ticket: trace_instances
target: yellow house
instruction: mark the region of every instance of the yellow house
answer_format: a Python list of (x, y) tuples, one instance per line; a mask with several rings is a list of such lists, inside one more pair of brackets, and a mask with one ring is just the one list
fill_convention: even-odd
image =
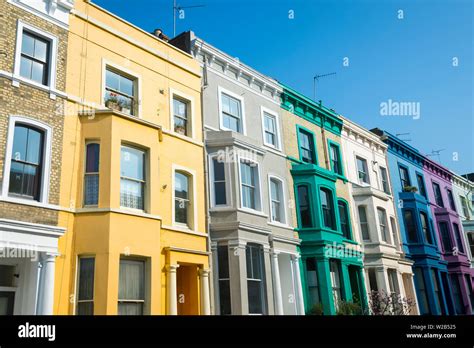
[(70, 19), (66, 89), (68, 97), (65, 108), (60, 206), (68, 208), (60, 212), (59, 223), (67, 230), (59, 242), (59, 255), (56, 266), (54, 314), (210, 314), (208, 236), (206, 232), (205, 198), (201, 106), (201, 74), (199, 64), (189, 55), (86, 0), (76, 0)]

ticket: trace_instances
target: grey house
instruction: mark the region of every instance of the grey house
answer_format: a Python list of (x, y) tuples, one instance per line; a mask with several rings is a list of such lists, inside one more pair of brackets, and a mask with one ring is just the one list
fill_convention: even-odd
[(208, 204), (208, 227), (211, 238), (213, 288), (215, 314), (304, 314), (297, 246), (300, 242), (294, 230), (296, 223), (292, 180), (286, 158), (281, 128), (280, 96), (281, 88), (276, 81), (261, 74), (195, 36), (193, 32), (185, 32), (169, 42), (191, 54), (201, 63), (203, 75), (202, 100), (205, 133)]

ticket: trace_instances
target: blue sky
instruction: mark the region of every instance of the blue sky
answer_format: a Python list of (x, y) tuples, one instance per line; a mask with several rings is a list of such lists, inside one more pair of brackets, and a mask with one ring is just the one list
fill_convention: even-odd
[[(441, 149), (440, 158), (442, 164), (461, 174), (474, 171), (474, 110), (473, 63), (474, 1), (469, 0), (178, 0), (180, 6), (202, 5), (206, 7), (185, 10), (185, 19), (177, 19), (177, 33), (191, 29), (201, 38), (252, 67), (294, 88), (309, 97), (313, 97), (313, 75), (336, 72), (336, 75), (323, 78), (318, 82), (316, 98), (339, 113), (367, 128), (379, 127), (394, 134), (409, 133), (400, 137), (425, 154)], [(142, 28), (151, 32), (154, 28), (162, 28), (169, 36), (173, 35), (172, 0), (137, 0), (131, 1), (95, 0), (96, 3)], [(395, 102), (407, 102), (420, 103), (420, 119), (409, 116), (381, 115), (380, 105), (390, 99)], [(289, 19), (289, 10), (294, 10), (294, 19)], [(349, 66), (343, 66), (345, 56), (349, 59)], [(453, 66), (453, 57), (457, 58), (458, 66)], [(399, 19), (399, 10), (403, 10), (403, 19)]]

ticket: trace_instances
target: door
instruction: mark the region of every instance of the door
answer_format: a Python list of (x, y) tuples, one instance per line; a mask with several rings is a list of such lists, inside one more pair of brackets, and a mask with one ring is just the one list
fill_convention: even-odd
[(177, 289), (178, 311), (178, 315), (199, 315), (199, 288), (198, 267), (195, 265), (191, 265), (181, 264), (177, 270)]

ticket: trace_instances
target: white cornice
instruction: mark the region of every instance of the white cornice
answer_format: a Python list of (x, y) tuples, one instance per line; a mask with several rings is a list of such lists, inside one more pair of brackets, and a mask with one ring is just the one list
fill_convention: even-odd
[(61, 236), (65, 233), (65, 228), (55, 226), (26, 222), (15, 220), (4, 219), (0, 219), (0, 232), (4, 231), (26, 234), (34, 234), (54, 237), (57, 238)]
[[(373, 148), (384, 153), (387, 149), (388, 146), (375, 135), (368, 130), (352, 121), (340, 115), (338, 116), (343, 120), (342, 135), (351, 141), (351, 134), (356, 139), (362, 139), (362, 145), (367, 146), (364, 144), (369, 143), (370, 150), (373, 150)], [(361, 144), (361, 143), (357, 142), (357, 144)]]
[(280, 94), (284, 91), (277, 81), (255, 70), (249, 66), (242, 63), (237, 59), (223, 52), (199, 38), (195, 38), (192, 43), (192, 51), (195, 57), (201, 55), (210, 58), (209, 65), (211, 68), (217, 61), (227, 70), (231, 69), (235, 71), (235, 80), (241, 82), (238, 77), (242, 77), (250, 81), (250, 84), (254, 84), (259, 87), (260, 91), (268, 90), (273, 96), (276, 92)]

